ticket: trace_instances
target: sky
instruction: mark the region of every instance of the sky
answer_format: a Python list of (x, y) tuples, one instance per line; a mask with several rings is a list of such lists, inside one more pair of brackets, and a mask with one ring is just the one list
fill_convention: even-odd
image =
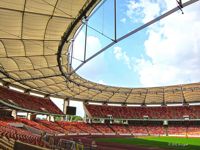
[[(77, 73), (89, 80), (109, 85), (128, 87), (143, 87), (162, 86), (174, 84), (180, 84), (194, 82), (198, 82), (200, 73), (199, 67), (200, 63), (200, 46), (199, 42), (200, 38), (200, 16), (198, 15), (200, 12), (200, 2), (196, 2), (196, 3), (183, 9), (184, 13), (183, 15), (180, 10), (165, 19), (154, 24), (144, 30), (139, 32), (134, 35), (129, 37), (123, 41), (114, 45), (82, 67)], [(169, 10), (177, 6), (176, 0), (121, 0), (117, 0), (117, 36), (118, 38)], [(107, 0), (104, 4), (90, 19), (88, 24), (99, 31), (102, 32), (112, 38), (114, 32), (112, 6), (113, 8), (113, 2)], [(110, 41), (88, 27), (87, 50), (87, 58), (102, 48), (111, 41)], [(74, 57), (83, 60), (85, 27), (76, 40), (74, 45)], [(76, 64), (75, 60), (73, 63)]]
[[(145, 87), (164, 86), (178, 84), (182, 84), (200, 81), (200, 30), (200, 2), (197, 2), (183, 9), (184, 14), (179, 11), (156, 23), (139, 32), (116, 44), (99, 55), (80, 68), (77, 73), (81, 76), (91, 81), (107, 85), (126, 87)], [(117, 38), (122, 36), (164, 13), (169, 10), (177, 6), (176, 0), (117, 0)], [(111, 42), (114, 37), (114, 14), (113, 1), (107, 0), (89, 19), (88, 23), (87, 44), (87, 58), (92, 55)], [(85, 25), (75, 39), (73, 57), (76, 58), (72, 62), (75, 69), (80, 63), (77, 59), (83, 60), (85, 41)], [(78, 114), (83, 115), (82, 103), (72, 102), (70, 105), (77, 106)], [(98, 32), (95, 31), (89, 27), (95, 28)], [(184, 3), (189, 0), (183, 0)], [(102, 34), (106, 35), (107, 37), (103, 36)]]

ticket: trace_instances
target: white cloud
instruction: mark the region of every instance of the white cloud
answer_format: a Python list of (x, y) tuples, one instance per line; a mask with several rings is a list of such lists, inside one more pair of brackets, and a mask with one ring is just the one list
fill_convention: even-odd
[(154, 64), (150, 61), (148, 61), (143, 59), (139, 59), (136, 61), (138, 61), (136, 65), (135, 64), (135, 69), (138, 71), (139, 75), (140, 83), (144, 86), (155, 86), (168, 85), (172, 85), (180, 83), (188, 83), (196, 80), (195, 79), (195, 78), (198, 79), (197, 77), (198, 77), (196, 73), (189, 69), (186, 69), (184, 72), (184, 68), (179, 68), (176, 66), (170, 65), (164, 64), (166, 63), (158, 64)]
[(119, 21), (125, 24), (126, 22), (126, 18), (123, 18)]
[[(101, 54), (99, 55), (88, 62), (81, 67), (78, 71), (79, 74), (83, 77), (88, 79), (93, 80), (95, 79), (97, 74), (100, 74), (103, 70), (104, 72), (104, 67), (106, 67), (105, 65), (104, 54)], [(80, 66), (81, 62), (76, 59), (80, 59), (78, 60), (84, 60), (84, 53), (85, 39), (85, 35), (83, 31), (81, 31), (77, 37), (74, 43), (74, 48), (73, 55), (75, 58), (77, 58), (73, 60), (73, 68), (76, 68), (79, 64)], [(102, 48), (101, 42), (99, 38), (95, 36), (92, 36), (88, 35), (87, 40), (87, 47), (86, 58), (90, 57)], [(101, 68), (103, 69), (98, 69)]]
[[(143, 58), (135, 59), (134, 66), (139, 75), (141, 84), (145, 86), (154, 86), (175, 84), (180, 83), (199, 82), (200, 72), (199, 65), (200, 67), (200, 19), (199, 12), (200, 3), (198, 2), (192, 6), (187, 7), (183, 9), (184, 15), (179, 12), (168, 17), (164, 20), (157, 24), (148, 28), (148, 38), (144, 43), (146, 55), (151, 59), (146, 60)], [(167, 0), (165, 1), (168, 7), (172, 8), (172, 4)]]
[[(199, 68), (200, 64), (200, 30), (199, 32), (200, 24), (199, 7), (200, 5), (198, 1), (197, 3), (192, 6), (183, 9), (184, 13), (183, 16), (179, 10), (177, 14), (173, 14), (160, 22), (147, 28), (147, 39), (144, 43), (145, 50), (145, 54), (149, 59), (145, 59), (146, 57), (137, 58), (133, 58), (129, 56), (123, 49), (123, 47), (114, 47), (113, 53), (117, 61), (121, 61), (126, 64), (129, 69), (133, 69), (139, 76), (140, 83), (144, 86), (155, 86), (176, 84), (180, 83), (199, 82), (200, 70)], [(130, 0), (127, 6), (128, 8), (126, 15), (131, 19), (139, 18), (141, 20), (136, 20), (143, 23), (152, 19), (161, 14), (165, 11), (177, 6), (176, 1), (162, 0), (144, 0), (136, 1)], [(105, 61), (102, 54), (101, 56), (96, 58), (86, 65), (90, 69), (84, 70), (88, 78), (92, 75), (95, 76), (102, 71), (104, 64), (101, 64)], [(102, 47), (100, 42), (98, 38), (94, 36), (88, 36), (88, 51), (87, 56), (93, 54)], [(84, 33), (82, 32), (78, 40), (76, 41), (75, 46), (74, 57), (83, 59), (84, 43)]]
[(118, 47), (114, 47), (114, 51), (113, 52), (115, 56), (115, 57), (119, 62), (121, 60), (122, 61), (127, 65), (130, 70), (131, 68), (131, 62), (130, 58), (125, 51), (122, 50), (122, 48), (117, 46)]
[(104, 80), (101, 80), (97, 81), (97, 83), (102, 84), (106, 85), (104, 84), (106, 84)]
[(140, 22), (144, 23), (151, 20), (157, 16), (158, 16), (161, 10), (159, 9), (161, 8), (158, 2), (159, 1), (153, 0), (142, 0), (138, 1), (134, 0), (130, 0), (128, 3), (127, 8), (129, 9), (126, 12), (127, 17), (131, 19), (134, 22)]
[[(74, 42), (74, 46), (73, 55), (76, 59), (83, 60), (84, 58), (85, 41), (85, 35), (83, 31), (81, 31), (77, 37)], [(86, 56), (87, 58), (92, 55), (96, 52), (101, 49), (101, 45), (100, 41), (97, 37), (93, 36), (88, 36), (87, 39)], [(75, 63), (77, 63), (76, 61)]]
[(122, 50), (120, 47), (114, 47), (114, 51), (113, 52), (115, 56), (115, 57), (117, 60), (121, 60), (123, 55)]
[[(176, 13), (169, 16), (160, 22), (151, 26), (147, 28), (147, 39), (144, 43), (146, 57), (141, 56), (140, 58), (129, 57), (125, 51), (123, 51), (121, 47), (114, 47), (114, 52), (115, 58), (119, 61), (123, 61), (127, 65), (129, 69), (133, 69), (139, 76), (139, 80), (142, 86), (157, 86), (179, 84), (195, 82), (199, 82), (200, 72), (199, 65), (200, 67), (200, 19), (199, 12), (200, 2), (190, 6), (183, 9), (185, 15), (182, 15), (180, 11)], [(144, 23), (145, 22), (152, 19), (164, 11), (169, 10), (177, 6), (177, 2), (165, 0), (161, 2), (160, 0), (152, 0), (144, 1), (146, 0), (136, 1), (131, 0), (129, 3), (127, 12), (127, 16), (135, 21), (134, 19), (137, 15), (142, 14), (141, 20), (136, 20)], [(165, 5), (164, 7), (163, 2)], [(164, 8), (166, 9), (159, 9)]]

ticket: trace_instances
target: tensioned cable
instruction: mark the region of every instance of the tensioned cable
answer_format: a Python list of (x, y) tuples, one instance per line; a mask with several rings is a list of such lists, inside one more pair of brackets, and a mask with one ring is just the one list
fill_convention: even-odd
[(58, 8), (44, 0), (41, 0), (44, 2), (58, 10), (59, 10), (68, 16), (73, 17), (73, 16)]
[[(21, 39), (21, 36), (16, 35), (5, 31), (1, 29), (0, 30), (1, 31), (10, 35), (17, 37), (19, 39), (13, 39), (16, 40), (26, 40), (36, 45), (43, 47), (43, 46), (44, 45), (39, 44), (35, 42), (34, 43), (34, 39), (28, 40), (30, 39)], [(46, 48), (51, 51), (55, 52), (56, 51), (52, 49), (47, 46), (44, 46)], [(46, 40), (41, 40), (44, 41)], [(4, 39), (3, 37), (2, 39)], [(37, 40), (37, 39), (36, 38), (36, 40)], [(48, 41), (48, 40), (47, 39), (47, 41)]]
[[(56, 51), (52, 49), (47, 46), (42, 45), (33, 41), (34, 40), (26, 40), (28, 41), (43, 48), (44, 47), (53, 52), (54, 52)], [(20, 39), (20, 38), (21, 37), (20, 36), (10, 33), (0, 29), (0, 31), (1, 31), (8, 34), (13, 36), (18, 37), (19, 39), (15, 39), (18, 40), (22, 40), (24, 39)], [(10, 58), (14, 58), (19, 61), (28, 63), (32, 65), (33, 64), (28, 61), (22, 60), (18, 58), (14, 57), (7, 57)], [(37, 67), (43, 68), (43, 66), (41, 65), (33, 65), (35, 66), (39, 66)], [(27, 56), (21, 56), (26, 58), (26, 57), (30, 58)], [(47, 55), (43, 55), (44, 57)], [(35, 56), (30, 56), (33, 57)]]
[[(114, 40), (102, 32), (101, 32), (98, 30), (94, 28), (89, 25), (87, 25), (87, 27), (102, 35), (108, 39), (112, 41), (114, 41)], [(85, 26), (85, 23), (84, 24)]]

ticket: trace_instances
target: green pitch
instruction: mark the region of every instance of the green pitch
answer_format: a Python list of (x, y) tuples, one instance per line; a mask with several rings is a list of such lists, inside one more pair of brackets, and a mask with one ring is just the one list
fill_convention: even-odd
[(193, 138), (175, 137), (141, 137), (137, 138), (100, 138), (95, 140), (98, 142), (111, 142), (123, 144), (128, 144), (137, 145), (143, 147), (154, 147), (167, 149), (180, 150), (200, 150), (200, 138)]

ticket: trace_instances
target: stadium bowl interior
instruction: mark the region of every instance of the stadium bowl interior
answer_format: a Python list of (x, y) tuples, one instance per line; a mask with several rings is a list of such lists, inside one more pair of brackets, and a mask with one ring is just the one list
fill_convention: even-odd
[[(71, 42), (78, 29), (81, 27), (83, 18), (90, 15), (95, 8), (100, 2), (100, 0), (32, 0), (0, 0), (0, 82), (3, 84), (0, 87), (0, 133), (1, 139), (0, 144), (0, 148), (17, 149), (29, 146), (42, 149), (62, 146), (63, 143), (68, 142), (68, 147), (78, 143), (78, 147), (83, 143), (97, 149), (99, 143), (94, 142), (91, 136), (96, 137), (138, 136), (143, 135), (166, 136), (170, 135), (183, 136), (199, 136), (200, 130), (200, 106), (194, 106), (189, 104), (200, 102), (200, 83), (196, 83), (158, 87), (140, 88), (132, 88), (116, 87), (92, 82), (81, 77), (76, 72), (72, 73), (69, 63), (68, 55)], [(84, 102), (84, 109), (87, 115), (87, 119), (83, 122), (54, 121), (56, 115), (65, 118), (66, 109), (63, 113), (48, 97), (55, 97), (67, 100), (75, 100)], [(48, 116), (48, 120), (40, 120), (36, 119), (36, 114), (43, 114)], [(22, 118), (16, 115), (16, 111), (27, 112), (27, 118)], [(10, 86), (21, 89), (26, 93), (23, 93), (7, 88)], [(40, 97), (29, 95), (30, 91), (46, 96)], [(121, 106), (108, 106), (107, 103), (121, 104)], [(157, 103), (159, 107), (148, 107), (145, 105), (152, 105)], [(103, 105), (93, 105), (89, 102), (103, 103)], [(182, 104), (179, 106), (168, 106), (168, 104)], [(126, 106), (129, 105), (137, 105), (137, 107)], [(101, 149), (106, 147), (105, 142)], [(118, 119), (118, 124), (114, 121)]]

